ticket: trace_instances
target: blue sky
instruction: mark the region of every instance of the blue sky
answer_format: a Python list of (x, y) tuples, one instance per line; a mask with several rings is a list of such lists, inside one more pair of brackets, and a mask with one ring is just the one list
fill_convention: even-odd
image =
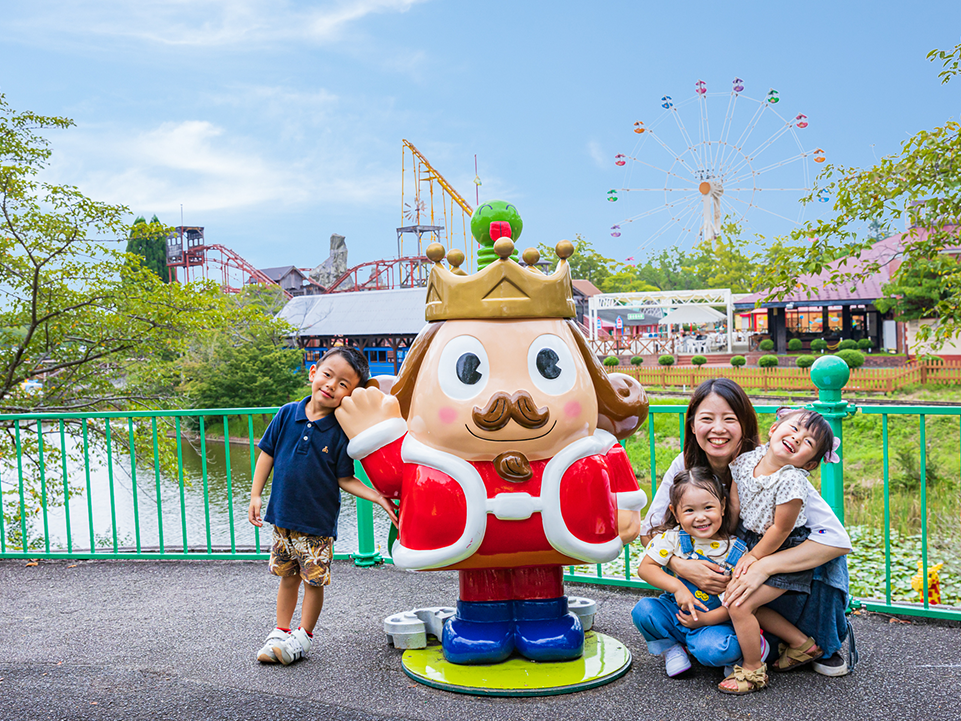
[[(605, 255), (621, 260), (674, 244), (689, 248), (697, 238), (674, 229), (650, 240), (662, 222), (622, 224), (621, 236), (611, 237), (611, 225), (664, 204), (663, 195), (623, 192), (616, 204), (605, 200), (609, 188), (664, 185), (665, 174), (632, 160), (625, 169), (614, 166), (615, 153), (635, 153), (634, 121), (659, 122), (661, 96), (668, 94), (678, 103), (694, 98), (694, 82), (701, 78), (723, 106), (735, 76), (744, 79), (744, 96), (762, 100), (770, 88), (778, 89), (782, 116), (808, 115), (809, 127), (795, 131), (806, 149), (824, 148), (828, 161), (861, 167), (897, 150), (907, 135), (959, 116), (961, 79), (942, 86), (925, 54), (933, 48), (952, 49), (961, 39), (961, 2), (929, 2), (916, 6), (900, 2), (683, 2), (467, 2), (459, 0), (348, 0), (324, 2), (233, 0), (5, 2), (0, 27), (0, 89), (14, 108), (74, 118), (78, 127), (51, 135), (55, 152), (47, 179), (76, 185), (93, 198), (127, 204), (134, 214), (156, 215), (171, 224), (203, 225), (208, 241), (228, 246), (259, 267), (291, 264), (308, 268), (326, 259), (330, 233), (346, 235), (352, 264), (396, 255), (396, 227), (401, 224), (401, 139), (408, 138), (473, 205), (474, 154), (478, 159), (481, 201), (499, 198), (515, 202), (525, 222), (521, 247), (582, 235)], [(771, 235), (788, 232), (797, 214), (796, 197), (763, 193), (765, 212), (748, 211), (749, 232)], [(790, 185), (796, 164), (758, 178), (759, 186)], [(696, 137), (698, 105), (692, 100), (677, 112)], [(660, 126), (667, 146), (682, 153), (683, 141), (669, 136), (669, 123)], [(772, 144), (765, 159), (782, 160), (793, 154)], [(717, 135), (726, 112), (711, 110), (712, 135)], [(734, 132), (749, 126), (748, 116), (734, 116)], [(830, 210), (827, 202), (807, 209), (807, 215)], [(755, 139), (774, 133), (758, 126)]]

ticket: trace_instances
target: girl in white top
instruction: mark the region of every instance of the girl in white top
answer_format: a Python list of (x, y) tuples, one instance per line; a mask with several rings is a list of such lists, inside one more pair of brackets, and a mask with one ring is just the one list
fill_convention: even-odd
[[(833, 432), (825, 419), (817, 412), (794, 409), (780, 409), (771, 430), (769, 443), (740, 456), (732, 463), (730, 469), (734, 482), (730, 490), (732, 503), (736, 495), (740, 503), (741, 533), (750, 551), (738, 561), (733, 574), (735, 578), (744, 574), (754, 562), (784, 548), (794, 547), (807, 539), (806, 517), (807, 475), (823, 458), (827, 463), (836, 460)], [(813, 571), (772, 575), (763, 587), (741, 604), (728, 607), (744, 659), (718, 687), (721, 692), (735, 694), (749, 693), (765, 687), (768, 681), (759, 635), (762, 627), (785, 641), (780, 658), (775, 663), (775, 670), (786, 670), (800, 666), (819, 658), (823, 652), (813, 638), (807, 636), (774, 610), (763, 606), (788, 591), (810, 593)]]

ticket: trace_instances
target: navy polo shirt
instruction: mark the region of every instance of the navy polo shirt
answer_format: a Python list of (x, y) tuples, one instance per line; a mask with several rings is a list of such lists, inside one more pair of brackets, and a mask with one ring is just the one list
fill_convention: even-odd
[(284, 405), (270, 423), (258, 446), (264, 452), (273, 457), (273, 478), (269, 500), (264, 520), (276, 526), (312, 535), (336, 538), (340, 501), (338, 478), (354, 477), (354, 461), (347, 454), (348, 439), (332, 413), (316, 421), (310, 421), (305, 413), (308, 398)]

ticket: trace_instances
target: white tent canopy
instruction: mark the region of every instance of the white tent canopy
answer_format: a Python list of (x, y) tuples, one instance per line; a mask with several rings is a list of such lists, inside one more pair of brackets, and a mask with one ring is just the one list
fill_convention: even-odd
[(714, 323), (721, 320), (726, 320), (726, 316), (713, 308), (706, 306), (695, 306), (682, 306), (668, 312), (664, 317), (659, 320), (659, 325), (699, 324)]

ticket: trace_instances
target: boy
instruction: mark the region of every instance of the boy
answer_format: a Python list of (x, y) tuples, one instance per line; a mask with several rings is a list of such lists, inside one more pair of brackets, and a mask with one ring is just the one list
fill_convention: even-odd
[[(333, 347), (310, 369), (311, 395), (303, 400), (286, 404), (278, 411), (258, 445), (261, 452), (256, 464), (247, 519), (255, 526), (262, 526), (264, 519), (275, 527), (268, 571), (281, 578), (276, 607), (276, 626), (256, 656), (260, 662), (289, 664), (301, 658), (310, 649), (313, 630), (323, 606), (324, 586), (330, 584), (330, 568), (340, 506), (340, 490), (382, 505), (396, 526), (397, 519), (392, 503), (354, 477), (354, 461), (346, 454), (347, 438), (335, 419), (334, 411), (356, 386), (365, 384), (369, 377), (369, 368), (365, 356), (353, 347)], [(300, 627), (291, 633), (290, 626), (298, 598), (301, 579), (305, 583)], [(261, 493), (273, 468), (274, 476), (268, 509), (261, 520)]]

